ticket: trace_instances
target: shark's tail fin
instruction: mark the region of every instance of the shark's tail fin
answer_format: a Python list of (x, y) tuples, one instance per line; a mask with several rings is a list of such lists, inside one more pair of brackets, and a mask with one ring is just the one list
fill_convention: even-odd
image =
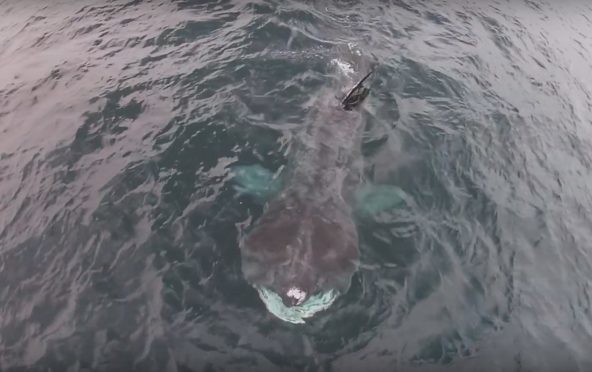
[(374, 73), (375, 67), (373, 66), (367, 74), (361, 79), (354, 86), (344, 97), (341, 102), (343, 109), (347, 110), (351, 110), (359, 105), (368, 95), (370, 90), (364, 86), (364, 82)]

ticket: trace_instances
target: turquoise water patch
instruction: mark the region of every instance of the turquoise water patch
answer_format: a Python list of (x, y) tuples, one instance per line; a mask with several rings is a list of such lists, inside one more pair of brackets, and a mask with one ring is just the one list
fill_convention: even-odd
[(256, 165), (239, 166), (235, 166), (231, 168), (233, 174), (234, 188), (238, 193), (252, 196), (263, 201), (278, 193), (281, 189), (282, 185), (280, 178), (275, 176), (272, 172), (259, 165), (255, 164)]
[(399, 208), (405, 206), (406, 193), (401, 189), (392, 185), (372, 185), (368, 184), (363, 186), (355, 192), (355, 209), (358, 214), (364, 217), (374, 216), (378, 214), (394, 208)]
[(331, 290), (312, 296), (305, 301), (302, 305), (290, 307), (285, 306), (280, 296), (274, 292), (264, 287), (259, 286), (255, 286), (268, 311), (280, 319), (284, 321), (296, 324), (304, 324), (306, 319), (311, 317), (319, 312), (329, 308), (339, 295), (339, 292), (335, 290)]

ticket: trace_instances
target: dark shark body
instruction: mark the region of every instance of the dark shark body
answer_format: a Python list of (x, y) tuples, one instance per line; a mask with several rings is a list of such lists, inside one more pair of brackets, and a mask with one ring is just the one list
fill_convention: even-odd
[(302, 306), (312, 297), (328, 293), (343, 293), (348, 290), (352, 276), (357, 269), (359, 256), (358, 235), (347, 186), (352, 177), (352, 165), (359, 150), (364, 121), (358, 106), (369, 92), (362, 84), (370, 74), (363, 76), (356, 70), (358, 81), (342, 72), (340, 76), (340, 86), (352, 88), (342, 101), (336, 97), (336, 89), (328, 89), (315, 105), (310, 124), (298, 138), (287, 186), (267, 204), (263, 214), (241, 242), (242, 268), (246, 279), (258, 289), (264, 288), (278, 295), (286, 308)]

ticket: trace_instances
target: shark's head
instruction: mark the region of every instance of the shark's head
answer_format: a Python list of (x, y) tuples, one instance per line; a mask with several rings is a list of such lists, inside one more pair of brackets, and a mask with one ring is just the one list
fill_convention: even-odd
[(305, 319), (330, 306), (340, 294), (346, 292), (350, 285), (351, 278), (357, 267), (358, 253), (358, 240), (357, 231), (348, 209), (335, 201), (315, 204), (292, 195), (272, 202), (252, 230), (242, 242), (241, 247), (243, 272), (246, 278), (258, 291), (261, 298), (270, 312), (284, 320), (295, 323), (302, 323)]

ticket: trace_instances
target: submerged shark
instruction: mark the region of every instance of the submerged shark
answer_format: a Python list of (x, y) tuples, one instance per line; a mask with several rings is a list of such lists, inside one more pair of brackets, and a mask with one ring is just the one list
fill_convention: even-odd
[(358, 233), (356, 223), (356, 213), (376, 213), (400, 204), (404, 199), (401, 189), (389, 185), (374, 186), (366, 184), (359, 188), (361, 176), (354, 171), (354, 163), (360, 152), (362, 133), (365, 125), (361, 107), (370, 91), (366, 84), (374, 73), (374, 67), (367, 63), (353, 62), (336, 59), (334, 64), (338, 67), (338, 82), (341, 87), (349, 87), (341, 100), (335, 96), (335, 87), (328, 89), (315, 104), (310, 123), (297, 139), (292, 164), (280, 178), (258, 165), (234, 167), (235, 189), (242, 193), (267, 196), (268, 200), (262, 214), (240, 241), (242, 271), (245, 278), (256, 290), (270, 312), (284, 321), (300, 323), (322, 310), (329, 308), (339, 295), (348, 291), (353, 274), (357, 271), (359, 260)]

